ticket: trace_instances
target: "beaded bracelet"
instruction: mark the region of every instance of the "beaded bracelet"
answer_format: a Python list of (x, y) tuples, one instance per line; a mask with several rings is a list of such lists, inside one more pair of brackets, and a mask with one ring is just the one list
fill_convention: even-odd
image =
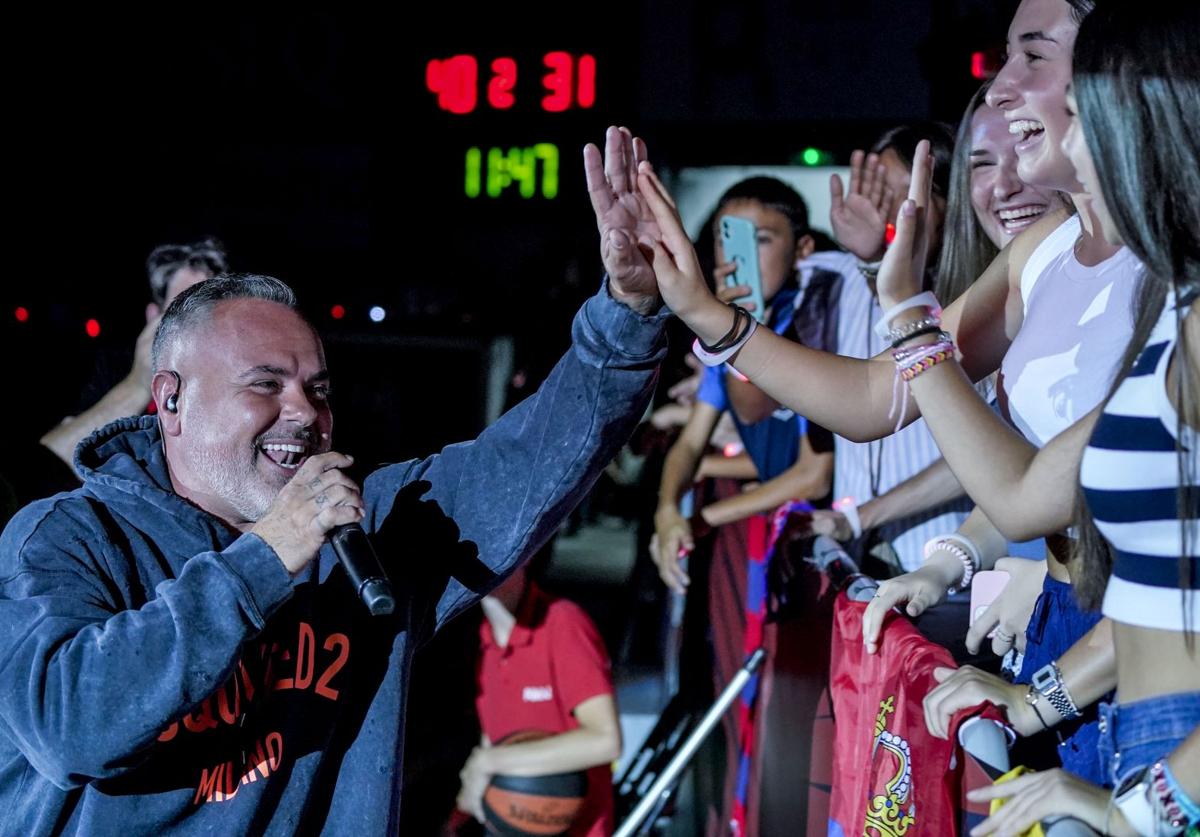
[(982, 566), (982, 558), (979, 548), (971, 539), (959, 532), (955, 532), (940, 536), (927, 541), (924, 554), (926, 558), (943, 542), (950, 542), (958, 545), (970, 555), (975, 571), (979, 571)]
[(1192, 819), (1182, 803), (1184, 799), (1191, 802), (1174, 780), (1165, 761), (1160, 761), (1153, 764), (1149, 771), (1149, 776), (1155, 812), (1159, 822), (1175, 830), (1169, 833), (1182, 833)]
[(1190, 825), (1200, 824), (1200, 803), (1192, 799), (1185, 789), (1178, 783), (1168, 763), (1164, 761), (1162, 765), (1163, 778), (1173, 796), (1175, 801), (1181, 808)]
[(947, 537), (941, 537), (930, 540), (925, 547), (925, 558), (927, 559), (935, 552), (939, 550), (948, 552), (960, 561), (963, 565), (964, 571), (962, 579), (954, 586), (950, 587), (950, 592), (962, 591), (969, 588), (977, 567), (972, 555), (965, 549), (957, 543), (953, 542)]

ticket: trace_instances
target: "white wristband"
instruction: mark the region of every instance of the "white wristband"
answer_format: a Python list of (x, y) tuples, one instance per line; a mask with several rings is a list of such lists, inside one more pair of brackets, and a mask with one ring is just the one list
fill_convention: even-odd
[[(1151, 797), (1151, 785), (1145, 778), (1135, 775), (1113, 791), (1112, 802), (1125, 818), (1128, 824), (1140, 834), (1150, 835), (1159, 833), (1155, 807)], [(1135, 784), (1134, 777), (1141, 778)]]
[(692, 348), (693, 352), (705, 366), (714, 367), (724, 364), (746, 344), (756, 329), (758, 324), (754, 318), (750, 317), (746, 333), (733, 345), (717, 353), (708, 352), (702, 347), (699, 338), (695, 339)]
[(874, 327), (875, 334), (881, 339), (886, 339), (891, 329), (891, 322), (901, 313), (914, 307), (927, 307), (933, 312), (934, 316), (941, 316), (941, 307), (935, 295), (929, 291), (924, 292), (909, 298), (888, 309)]

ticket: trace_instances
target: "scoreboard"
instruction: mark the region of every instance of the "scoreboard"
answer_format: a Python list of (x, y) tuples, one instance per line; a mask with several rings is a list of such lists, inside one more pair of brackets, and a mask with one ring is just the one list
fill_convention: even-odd
[[(443, 149), (442, 159), (450, 155), (459, 170), (445, 173), (443, 183), (460, 191), (462, 196), (473, 201), (505, 200), (554, 201), (560, 194), (563, 152), (560, 141), (569, 118), (558, 119), (566, 115), (597, 117), (598, 63), (595, 54), (553, 50), (542, 52), (455, 53), (430, 57), (424, 65), (424, 89), (439, 112), (445, 116), (442, 139), (467, 137), (456, 150)], [(479, 124), (478, 133), (470, 129)]]

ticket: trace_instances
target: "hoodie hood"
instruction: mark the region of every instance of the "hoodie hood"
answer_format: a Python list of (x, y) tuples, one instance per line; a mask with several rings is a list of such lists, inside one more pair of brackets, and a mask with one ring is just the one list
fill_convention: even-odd
[(166, 544), (179, 540), (180, 527), (195, 539), (184, 546), (184, 550), (222, 548), (232, 542), (238, 534), (215, 517), (180, 497), (172, 488), (158, 421), (153, 415), (120, 419), (101, 428), (79, 443), (75, 453), (75, 468), (84, 485), (84, 492), (131, 520), (148, 533), (161, 536)]

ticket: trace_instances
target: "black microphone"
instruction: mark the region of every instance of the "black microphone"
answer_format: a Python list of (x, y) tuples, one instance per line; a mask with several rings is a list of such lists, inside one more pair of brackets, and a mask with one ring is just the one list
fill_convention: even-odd
[(329, 534), (329, 540), (343, 569), (357, 593), (371, 614), (375, 616), (391, 614), (395, 608), (395, 601), (390, 584), (375, 552), (363, 528), (357, 522), (334, 527)]

